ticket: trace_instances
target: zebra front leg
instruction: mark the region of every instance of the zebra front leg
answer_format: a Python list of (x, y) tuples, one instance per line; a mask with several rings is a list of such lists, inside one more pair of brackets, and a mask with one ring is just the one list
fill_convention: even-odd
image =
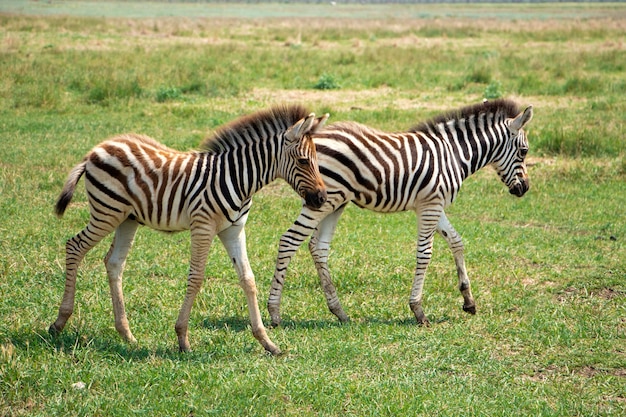
[(245, 229), (244, 230), (245, 218), (242, 224), (237, 224), (230, 227), (219, 233), (220, 239), (224, 245), (233, 263), (233, 265), (238, 275), (240, 284), (246, 296), (250, 319), (252, 332), (255, 338), (259, 341), (266, 351), (274, 355), (280, 355), (281, 351), (270, 339), (267, 334), (262, 320), (257, 297), (257, 291), (254, 274), (251, 269), (247, 255)]
[(416, 269), (410, 297), (409, 301), (409, 305), (419, 325), (429, 326), (429, 321), (424, 313), (422, 305), (423, 295), (423, 289), (426, 270), (430, 262), (432, 255), (432, 245), (437, 223), (440, 216), (441, 211), (429, 212), (424, 211), (418, 214), (418, 241), (416, 259)]
[(281, 236), (276, 264), (275, 273), (271, 285), (267, 306), (271, 319), (271, 326), (275, 327), (279, 326), (281, 321), (280, 310), (280, 305), (285, 278), (289, 264), (298, 249), (306, 239), (315, 229), (319, 221), (326, 215), (318, 211), (314, 211), (310, 210), (305, 206), (297, 219), (291, 227)]
[(207, 258), (212, 241), (215, 235), (214, 226), (203, 225), (199, 227), (196, 225), (192, 224), (191, 229), (191, 254), (190, 269), (188, 277), (186, 294), (179, 313), (175, 326), (175, 330), (178, 338), (179, 348), (180, 352), (190, 352), (190, 346), (188, 338), (188, 325), (191, 310), (196, 297), (202, 285), (204, 278)]
[(126, 315), (122, 285), (122, 276), (127, 256), (132, 246), (133, 242), (138, 226), (137, 221), (126, 219), (116, 230), (114, 240), (104, 260), (105, 266), (107, 271), (115, 321), (115, 328), (123, 339), (130, 343), (135, 343), (137, 342), (130, 330), (128, 320)]
[(303, 242), (298, 234), (295, 241), (290, 240), (290, 233), (293, 229), (289, 229), (281, 238), (279, 245), (279, 251), (274, 274), (271, 284), (267, 307), (270, 315), (271, 323), (271, 327), (278, 327), (281, 322), (280, 306), (286, 273), (289, 265), (298, 248)]
[(328, 257), (330, 245), (335, 231), (337, 223), (345, 207), (344, 205), (326, 217), (320, 222), (309, 243), (309, 251), (314, 260), (322, 288), (324, 292), (329, 310), (343, 323), (349, 322), (349, 318), (343, 309), (337, 295), (336, 288), (332, 282), (328, 266)]
[(459, 289), (464, 299), (463, 310), (471, 314), (476, 314), (476, 305), (471, 290), (471, 286), (464, 259), (464, 246), (461, 238), (449, 221), (443, 212), (436, 229), (445, 239), (453, 255), (455, 261), (459, 283)]

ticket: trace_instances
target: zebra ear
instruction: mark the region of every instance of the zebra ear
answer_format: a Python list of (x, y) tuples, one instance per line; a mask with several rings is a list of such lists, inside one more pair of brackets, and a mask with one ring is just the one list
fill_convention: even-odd
[(285, 134), (285, 138), (286, 138), (288, 142), (294, 143), (298, 141), (311, 130), (314, 125), (315, 119), (315, 113), (310, 113), (307, 117), (300, 120), (290, 127)]
[(321, 130), (327, 121), (329, 117), (329, 113), (327, 113), (322, 116), (316, 119), (309, 133), (312, 134), (316, 133), (320, 130)]
[(530, 105), (521, 113), (512, 120), (509, 126), (511, 131), (516, 134), (532, 119), (533, 113), (533, 107), (534, 106)]

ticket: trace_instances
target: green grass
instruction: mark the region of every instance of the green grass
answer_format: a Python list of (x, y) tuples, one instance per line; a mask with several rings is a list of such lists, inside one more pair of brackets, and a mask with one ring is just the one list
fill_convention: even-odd
[[(103, 415), (328, 415), (618, 416), (626, 413), (626, 195), (624, 50), (619, 43), (626, 6), (612, 5), (566, 5), (567, 12), (556, 19), (554, 5), (464, 6), (451, 15), (451, 6), (428, 6), (422, 19), (376, 14), (377, 20), (362, 19), (373, 9), (354, 7), (354, 19), (262, 20), (158, 19), (0, 15), (0, 320), (0, 416)], [(59, 338), (49, 336), (46, 329), (55, 318), (63, 289), (64, 241), (85, 226), (88, 216), (82, 184), (62, 221), (55, 218), (52, 207), (69, 171), (91, 147), (107, 137), (127, 130), (147, 134), (178, 150), (194, 149), (208, 132), (239, 115), (280, 102), (301, 102), (317, 113), (331, 112), (331, 121), (355, 120), (385, 129), (400, 130), (447, 109), (482, 100), (484, 94), (499, 94), (536, 107), (529, 129), (531, 191), (522, 199), (513, 198), (489, 168), (470, 178), (447, 214), (465, 241), (466, 260), (478, 309), (476, 317), (462, 313), (453, 260), (442, 239), (437, 238), (426, 281), (424, 306), (432, 326), (418, 328), (407, 305), (414, 265), (416, 222), (413, 214), (377, 215), (350, 205), (339, 223), (329, 265), (350, 324), (341, 326), (327, 310), (311, 259), (303, 247), (290, 266), (283, 301), (283, 326), (268, 333), (287, 354), (278, 358), (267, 357), (250, 333), (244, 296), (222, 245), (216, 241), (209, 257), (207, 279), (193, 309), (190, 325), (191, 354), (179, 354), (173, 328), (185, 290), (189, 253), (189, 232), (167, 236), (142, 227), (126, 266), (124, 288), (131, 327), (139, 342), (136, 347), (123, 343), (115, 331), (103, 261), (110, 237), (90, 252), (80, 268), (75, 313)], [(280, 181), (257, 194), (247, 227), (249, 253), (263, 307), (267, 299), (279, 238), (299, 213), (299, 199)], [(27, 2), (34, 9), (82, 6), (80, 2)], [(340, 88), (319, 90), (314, 87), (324, 75)], [(309, 6), (290, 5), (286, 11), (316, 12)], [(128, 16), (137, 5), (123, 3)], [(279, 6), (261, 5), (268, 14)], [(477, 18), (481, 12), (500, 20)]]

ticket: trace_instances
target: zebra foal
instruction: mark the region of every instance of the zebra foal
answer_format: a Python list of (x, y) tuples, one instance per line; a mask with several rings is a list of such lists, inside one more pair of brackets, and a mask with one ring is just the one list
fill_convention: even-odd
[(311, 235), (309, 246), (330, 311), (343, 322), (349, 320), (341, 305), (331, 279), (327, 261), (330, 244), (338, 221), (346, 205), (351, 202), (362, 208), (387, 213), (414, 210), (418, 220), (417, 262), (409, 302), (418, 324), (429, 324), (421, 303), (425, 274), (432, 252), (432, 243), (435, 232), (439, 232), (447, 242), (455, 260), (460, 291), (464, 299), (463, 310), (475, 315), (476, 309), (464, 260), (462, 240), (445, 215), (444, 209), (452, 203), (459, 191), (463, 180), (484, 166), (492, 165), (512, 194), (521, 197), (529, 190), (529, 184), (525, 160), (528, 150), (528, 142), (523, 128), (532, 118), (532, 105), (521, 112), (516, 103), (510, 100), (497, 100), (463, 108), (435, 118), (404, 133), (387, 133), (353, 122), (336, 123), (317, 133), (313, 137), (317, 152), (320, 171), (328, 192), (327, 202), (320, 208), (304, 207), (296, 221), (281, 238), (275, 272), (271, 287), (268, 305), (273, 327), (280, 324), (280, 299), (288, 266), (298, 247)]
[(127, 342), (137, 342), (130, 330), (125, 310), (122, 286), (122, 272), (138, 226), (143, 225), (165, 232), (191, 230), (191, 258), (186, 293), (175, 327), (181, 352), (189, 350), (188, 323), (192, 305), (204, 279), (207, 256), (215, 234), (222, 241), (232, 261), (247, 299), (253, 335), (269, 353), (279, 354), (280, 350), (267, 336), (259, 310), (255, 280), (247, 257), (244, 227), (249, 213), (253, 194), (277, 178), (285, 179), (305, 201), (307, 207), (320, 207), (326, 200), (326, 191), (318, 169), (315, 147), (310, 136), (324, 124), (328, 116), (317, 118), (299, 105), (261, 111), (238, 119), (218, 130), (214, 136), (206, 139), (198, 152), (180, 152), (170, 149), (148, 137), (132, 134), (117, 136), (98, 145), (89, 152), (80, 164), (73, 168), (56, 204), (55, 213), (61, 217), (72, 198), (77, 183), (84, 173), (91, 218), (86, 227), (66, 242), (66, 271), (65, 288), (57, 319), (48, 330), (53, 334), (60, 332), (73, 312), (77, 269), (87, 252), (109, 233), (115, 231), (113, 242), (104, 260), (107, 271), (114, 313), (116, 330)]

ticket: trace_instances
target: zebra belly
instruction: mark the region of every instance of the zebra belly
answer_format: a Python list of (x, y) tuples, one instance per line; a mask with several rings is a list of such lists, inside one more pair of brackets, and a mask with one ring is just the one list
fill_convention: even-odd
[(332, 205), (336, 207), (342, 206), (347, 202), (352, 202), (359, 207), (377, 212), (387, 213), (400, 212), (414, 209), (415, 203), (414, 198), (410, 196), (397, 195), (397, 191), (388, 197), (389, 191), (385, 189), (385, 184), (378, 185), (373, 189), (363, 187), (354, 180), (350, 181), (345, 178), (341, 180), (327, 176), (322, 176), (328, 190), (329, 200), (333, 201)]
[(392, 201), (385, 204), (377, 203), (375, 199), (364, 199), (362, 194), (360, 198), (355, 198), (351, 201), (360, 208), (366, 209), (377, 212), (386, 213), (402, 212), (408, 210), (413, 209), (413, 207), (409, 207), (405, 204), (396, 204)]
[(137, 211), (133, 211), (128, 218), (134, 220), (140, 224), (162, 232), (177, 232), (187, 230), (190, 228), (190, 222), (187, 216), (174, 220), (170, 219), (167, 221), (156, 222), (146, 218), (145, 216), (137, 214)]

